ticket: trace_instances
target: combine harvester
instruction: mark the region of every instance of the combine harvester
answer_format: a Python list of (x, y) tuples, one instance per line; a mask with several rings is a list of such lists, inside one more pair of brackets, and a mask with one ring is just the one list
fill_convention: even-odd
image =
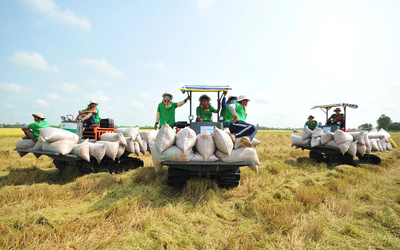
[[(108, 172), (111, 174), (116, 174), (129, 171), (143, 166), (143, 161), (135, 157), (128, 156), (132, 153), (125, 150), (120, 157), (113, 160), (105, 155), (101, 160), (100, 163), (92, 156), (90, 156), (90, 162), (84, 159), (75, 154), (69, 153), (64, 155), (58, 152), (38, 150), (30, 148), (16, 148), (13, 149), (19, 153), (21, 157), (29, 153), (33, 153), (38, 159), (42, 154), (52, 158), (54, 165), (58, 168), (61, 174), (67, 166), (74, 165), (80, 168), (81, 171), (86, 174), (101, 172)], [(115, 133), (114, 125), (112, 119), (101, 119), (99, 124), (84, 128), (82, 121), (71, 121), (63, 116), (61, 119), (60, 129), (69, 131), (78, 135), (80, 143), (83, 139), (87, 139), (91, 142), (94, 143), (100, 140), (101, 135), (107, 133)], [(67, 118), (73, 119), (73, 115), (67, 115)]]

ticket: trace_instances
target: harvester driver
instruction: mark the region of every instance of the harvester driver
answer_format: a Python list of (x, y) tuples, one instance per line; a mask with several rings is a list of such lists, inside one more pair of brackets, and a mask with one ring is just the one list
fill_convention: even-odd
[(156, 131), (158, 126), (160, 127), (166, 123), (167, 123), (171, 128), (175, 126), (175, 109), (184, 105), (190, 98), (190, 96), (189, 96), (185, 99), (182, 101), (176, 103), (172, 102), (173, 96), (171, 93), (167, 92), (162, 95), (162, 101), (158, 106), (157, 111), (154, 128)]
[(334, 110), (335, 114), (332, 114), (328, 120), (328, 125), (330, 124), (335, 125), (339, 125), (341, 129), (345, 127), (345, 115), (340, 113), (341, 111), (341, 109), (339, 108), (337, 108)]

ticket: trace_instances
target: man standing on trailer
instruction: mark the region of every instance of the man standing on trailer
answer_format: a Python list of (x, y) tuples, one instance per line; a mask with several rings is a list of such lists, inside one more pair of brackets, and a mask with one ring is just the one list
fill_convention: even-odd
[(175, 126), (175, 109), (184, 105), (190, 98), (190, 96), (189, 96), (181, 102), (175, 103), (172, 102), (173, 96), (171, 93), (167, 92), (162, 95), (162, 102), (158, 105), (156, 117), (155, 122), (154, 129), (157, 130), (157, 127), (160, 127), (166, 123), (171, 127), (171, 128)]
[(234, 118), (229, 126), (229, 128), (233, 142), (235, 142), (237, 138), (242, 137), (242, 141), (248, 148), (253, 146), (251, 142), (256, 134), (257, 130), (256, 126), (245, 122), (247, 115), (246, 109), (247, 105), (250, 100), (246, 95), (240, 95), (237, 103), (232, 103), (234, 104), (229, 105), (230, 110)]

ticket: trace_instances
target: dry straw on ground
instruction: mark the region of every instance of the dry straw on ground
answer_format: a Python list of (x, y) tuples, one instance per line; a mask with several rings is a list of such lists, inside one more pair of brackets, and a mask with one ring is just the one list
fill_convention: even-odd
[[(243, 167), (240, 187), (232, 189), (220, 189), (213, 180), (190, 180), (186, 188), (179, 190), (166, 186), (167, 168), (155, 174), (150, 155), (141, 156), (145, 164), (144, 168), (114, 176), (104, 173), (83, 176), (74, 168), (68, 168), (61, 177), (49, 157), (42, 156), (37, 160), (32, 154), (21, 157), (12, 149), (19, 138), (11, 136), (0, 136), (0, 249), (249, 249), (397, 249), (400, 245), (400, 150), (378, 155), (383, 159), (381, 166), (361, 165), (357, 168), (346, 165), (329, 165), (312, 161), (308, 157), (308, 151), (290, 148), (290, 132), (261, 132), (255, 137), (264, 143), (256, 147), (262, 165), (259, 174)], [(400, 143), (400, 133), (392, 133), (394, 140)]]

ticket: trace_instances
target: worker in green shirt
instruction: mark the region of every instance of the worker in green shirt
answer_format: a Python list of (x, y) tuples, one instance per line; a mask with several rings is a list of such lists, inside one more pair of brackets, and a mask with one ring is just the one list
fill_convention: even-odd
[(199, 105), (196, 109), (196, 117), (197, 115), (196, 121), (201, 122), (212, 121), (212, 113), (217, 113), (220, 111), (216, 109), (210, 104), (211, 99), (208, 95), (204, 94), (205, 95), (200, 96), (199, 100), (200, 104)]
[(78, 121), (76, 120), (82, 121), (84, 125), (89, 127), (90, 126), (97, 124), (99, 124), (100, 119), (99, 116), (99, 109), (97, 108), (98, 104), (95, 100), (91, 100), (88, 105), (86, 109), (80, 110), (78, 111), (78, 115), (74, 120), (70, 119), (68, 120), (73, 121)]
[(334, 110), (335, 114), (332, 114), (328, 120), (328, 125), (330, 124), (335, 125), (339, 125), (340, 127), (340, 129), (345, 128), (345, 114), (341, 114), (341, 109), (339, 108), (337, 108)]
[(22, 129), (26, 136), (23, 137), (23, 139), (29, 139), (29, 138), (36, 142), (37, 141), (40, 134), (40, 133), (39, 129), (43, 128), (50, 127), (50, 124), (46, 121), (44, 121), (45, 119), (42, 113), (36, 113), (31, 115), (33, 116), (35, 122), (28, 125), (24, 125), (23, 124)]
[(308, 119), (304, 126), (305, 129), (307, 126), (310, 130), (314, 130), (315, 128), (315, 126), (316, 128), (318, 124), (316, 120), (314, 120), (314, 116), (310, 115), (309, 115)]
[(234, 103), (236, 102), (238, 98), (235, 96), (229, 96), (228, 99), (226, 99), (227, 91), (224, 91), (224, 96), (222, 100), (222, 104), (221, 115), (224, 117), (223, 126), (227, 128), (234, 118), (229, 108), (229, 105)]
[(160, 127), (166, 123), (171, 127), (171, 128), (175, 126), (175, 109), (184, 105), (190, 98), (190, 96), (187, 97), (187, 98), (180, 102), (176, 103), (172, 102), (173, 96), (171, 93), (167, 92), (162, 95), (162, 102), (158, 105), (154, 128), (156, 131), (159, 124), (159, 128)]

